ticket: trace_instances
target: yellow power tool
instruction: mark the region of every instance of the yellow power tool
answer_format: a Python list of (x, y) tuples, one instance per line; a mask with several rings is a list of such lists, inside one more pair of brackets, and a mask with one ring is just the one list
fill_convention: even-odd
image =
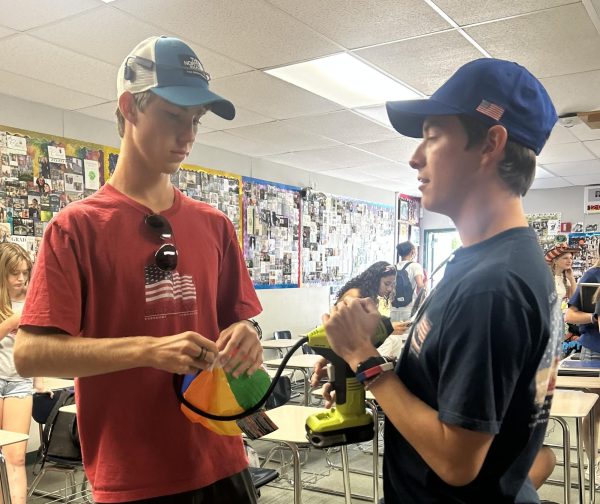
[[(336, 394), (336, 405), (330, 409), (309, 416), (306, 421), (307, 438), (312, 445), (320, 448), (324, 448), (367, 441), (372, 439), (374, 434), (372, 414), (367, 413), (365, 406), (365, 390), (356, 378), (354, 373), (347, 363), (342, 359), (330, 348), (324, 327), (320, 326), (307, 334), (308, 344), (315, 352), (329, 361), (327, 368), (328, 374), (328, 381), (332, 384)], [(377, 347), (394, 330), (390, 318), (382, 316), (372, 340)]]

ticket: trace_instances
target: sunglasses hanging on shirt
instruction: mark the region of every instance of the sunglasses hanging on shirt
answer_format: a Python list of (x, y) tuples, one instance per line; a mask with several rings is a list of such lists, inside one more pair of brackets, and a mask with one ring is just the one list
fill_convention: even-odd
[(150, 214), (145, 217), (145, 223), (152, 231), (156, 235), (164, 242), (155, 253), (154, 257), (156, 266), (163, 271), (171, 271), (177, 268), (178, 251), (172, 242), (174, 237), (170, 223), (164, 216), (157, 214)]

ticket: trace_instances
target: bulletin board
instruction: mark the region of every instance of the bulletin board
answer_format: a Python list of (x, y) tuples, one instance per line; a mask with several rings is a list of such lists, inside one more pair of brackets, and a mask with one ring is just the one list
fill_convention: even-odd
[(411, 241), (417, 248), (420, 244), (420, 198), (402, 194), (398, 194), (396, 211), (397, 227), (397, 232), (396, 243)]
[(600, 241), (600, 232), (581, 233), (570, 233), (568, 236), (569, 245), (579, 248), (580, 252), (574, 256), (573, 265), (572, 267), (576, 278), (580, 277), (590, 268), (595, 264), (598, 259), (597, 253), (599, 249)]
[(299, 255), (300, 205), (300, 188), (248, 177), (243, 177), (242, 181), (243, 185), (242, 194), (244, 222), (243, 231), (244, 254), (247, 267), (256, 289), (275, 288), (288, 288), (299, 287), (300, 282)]
[(182, 191), (193, 199), (207, 203), (220, 210), (231, 220), (238, 235), (238, 240), (242, 245), (241, 222), (241, 195), (242, 177), (236, 174), (219, 171), (193, 165), (183, 164), (180, 170), (171, 177), (172, 183)]
[(301, 253), (302, 283), (309, 285), (340, 285), (375, 262), (382, 260), (392, 261), (394, 242), (394, 207), (355, 200), (318, 192), (309, 191), (301, 204)]
[[(241, 224), (241, 176), (234, 174), (214, 170), (194, 165), (182, 164), (180, 169), (170, 177), (172, 184), (193, 199), (207, 203), (223, 212), (232, 222), (238, 236), (238, 241), (242, 245)], [(118, 158), (119, 150), (111, 147), (105, 147), (106, 181), (114, 172)]]
[(556, 236), (560, 234), (561, 222), (561, 213), (540, 213), (536, 214), (525, 214), (529, 225), (536, 232), (539, 242), (543, 249), (546, 249), (556, 241)]
[(72, 201), (83, 199), (96, 191), (104, 182), (104, 147), (71, 139), (35, 132), (0, 125), (0, 241), (10, 241), (18, 243), (30, 252), (34, 261), (43, 232), (47, 224), (54, 215)]

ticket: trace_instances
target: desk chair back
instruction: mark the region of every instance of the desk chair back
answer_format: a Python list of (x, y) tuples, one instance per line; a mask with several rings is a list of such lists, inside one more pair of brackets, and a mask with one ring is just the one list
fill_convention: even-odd
[(268, 398), (265, 405), (266, 409), (272, 409), (281, 406), (285, 404), (291, 399), (292, 392), (291, 379), (287, 376), (283, 375), (278, 378), (277, 383), (271, 394)]
[[(74, 392), (73, 388), (55, 390), (52, 398), (47, 394), (34, 394), (33, 401), (32, 417), (40, 424), (40, 447), (34, 469), (39, 463), (40, 469), (33, 481), (28, 491), (28, 497), (32, 496), (48, 470), (60, 472), (65, 476), (64, 498), (65, 502), (71, 501), (79, 490), (76, 490), (75, 472), (83, 468), (82, 458), (77, 427), (76, 415), (58, 411), (60, 408), (75, 402)], [(86, 491), (87, 481), (84, 477), (81, 487), (81, 495), (84, 501), (88, 503)]]
[(291, 331), (287, 330), (282, 330), (280, 331), (274, 331), (273, 334), (273, 338), (276, 339), (290, 339), (292, 338)]

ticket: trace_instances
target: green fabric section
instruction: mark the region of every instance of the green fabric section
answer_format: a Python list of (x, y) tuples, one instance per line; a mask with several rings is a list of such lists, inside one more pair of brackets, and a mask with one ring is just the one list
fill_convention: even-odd
[(270, 386), (271, 380), (269, 376), (265, 370), (259, 368), (251, 377), (244, 373), (235, 379), (230, 373), (226, 373), (227, 378), (232, 391), (239, 405), (245, 410), (249, 409), (259, 401)]

